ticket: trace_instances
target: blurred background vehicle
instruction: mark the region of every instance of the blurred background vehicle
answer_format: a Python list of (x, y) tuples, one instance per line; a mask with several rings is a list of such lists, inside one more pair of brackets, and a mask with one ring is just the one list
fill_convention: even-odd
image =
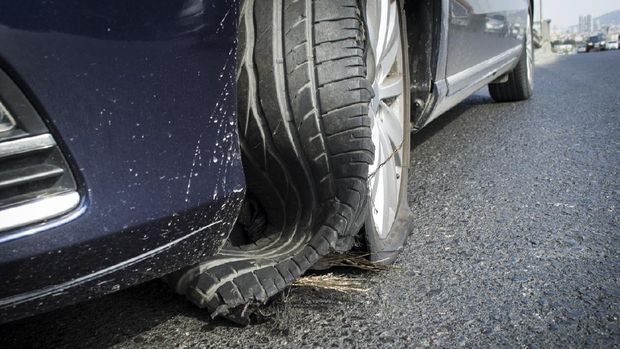
[(563, 55), (568, 54), (575, 53), (575, 46), (571, 44), (559, 44), (561, 45), (557, 45), (553, 46), (553, 50), (558, 54)]
[(617, 33), (611, 33), (607, 35), (607, 41), (605, 47), (605, 49), (610, 50), (617, 50), (618, 48), (619, 34)]
[(601, 33), (597, 34), (589, 37), (587, 41), (587, 52), (589, 52), (595, 50), (601, 50), (605, 49), (605, 35)]

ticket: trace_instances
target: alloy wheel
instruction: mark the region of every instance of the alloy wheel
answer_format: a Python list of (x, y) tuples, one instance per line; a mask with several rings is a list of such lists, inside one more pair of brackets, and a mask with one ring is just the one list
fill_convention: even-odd
[(404, 129), (406, 113), (404, 92), (405, 87), (403, 50), (398, 0), (368, 0), (366, 7), (366, 19), (368, 34), (368, 77), (372, 84), (374, 92), (369, 111), (372, 121), (372, 139), (375, 149), (375, 160), (369, 171), (370, 204), (373, 226), (380, 238), (386, 238), (394, 223), (397, 213), (401, 189), (403, 158), (405, 153), (403, 149), (404, 139)]

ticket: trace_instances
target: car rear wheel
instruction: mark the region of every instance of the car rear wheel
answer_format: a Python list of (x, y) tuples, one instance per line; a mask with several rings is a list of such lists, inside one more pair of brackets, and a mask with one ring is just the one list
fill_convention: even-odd
[(534, 56), (532, 35), (531, 18), (528, 16), (526, 31), (525, 30), (524, 47), (520, 59), (516, 67), (508, 75), (508, 81), (501, 83), (495, 83), (489, 84), (489, 91), (492, 98), (498, 102), (507, 102), (525, 100), (530, 98), (533, 92)]
[[(247, 322), (252, 305), (263, 303), (289, 285), (327, 253), (350, 250), (368, 213), (369, 182), (375, 193), (402, 195), (393, 185), (397, 175), (406, 177), (408, 136), (406, 60), (400, 35), (393, 33), (399, 26), (386, 26), (381, 20), (401, 15), (395, 0), (367, 1), (390, 4), (391, 12), (375, 12), (383, 18), (370, 22), (358, 0), (276, 0), (270, 1), (246, 0), (241, 10), (237, 64), (238, 127), (247, 185), (247, 195), (237, 224), (226, 244), (217, 256), (172, 275), (169, 280), (177, 290), (199, 306), (209, 308), (213, 315), (222, 315), (241, 323)], [(380, 74), (370, 52), (377, 52), (379, 46), (398, 49), (390, 65), (381, 66)], [(377, 118), (387, 118), (383, 123), (395, 127), (389, 138), (378, 134)], [(391, 169), (392, 180), (390, 189), (376, 190), (387, 185), (372, 178), (381, 178), (383, 167)], [(400, 114), (388, 121), (394, 112), (377, 112), (388, 107), (387, 101)], [(380, 94), (387, 90), (399, 92), (389, 96)], [(395, 86), (388, 84), (387, 77), (394, 77)], [(404, 188), (407, 179), (398, 182), (400, 188)], [(391, 158), (387, 147), (397, 151)], [(376, 148), (382, 152), (377, 161)]]

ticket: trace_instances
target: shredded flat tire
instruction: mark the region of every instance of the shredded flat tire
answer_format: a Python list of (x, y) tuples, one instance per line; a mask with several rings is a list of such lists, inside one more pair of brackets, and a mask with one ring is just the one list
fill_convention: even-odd
[(184, 294), (195, 304), (237, 322), (246, 323), (253, 305), (263, 303), (289, 285), (322, 257), (336, 250), (349, 250), (353, 240), (350, 235), (358, 233), (351, 226), (361, 226), (356, 220), (364, 219), (367, 190), (368, 167), (374, 160), (368, 105), (373, 95), (372, 88), (366, 77), (364, 24), (357, 0), (246, 0), (241, 10), (237, 64), (238, 120), (240, 141), (249, 192), (262, 205), (267, 223), (261, 238), (243, 246), (226, 245), (217, 256), (173, 275), (168, 278), (178, 292)]

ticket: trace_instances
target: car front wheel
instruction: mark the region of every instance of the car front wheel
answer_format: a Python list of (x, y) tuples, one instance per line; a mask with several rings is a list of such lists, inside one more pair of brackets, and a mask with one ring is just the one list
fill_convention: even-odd
[(392, 260), (408, 232), (404, 223), (409, 217), (406, 199), (409, 135), (407, 58), (401, 18), (401, 5), (395, 0), (367, 0), (364, 7), (356, 0), (246, 0), (241, 10), (237, 62), (238, 127), (248, 192), (238, 223), (218, 255), (192, 267), (179, 272), (169, 278), (175, 288), (196, 304), (238, 322), (247, 322), (250, 306), (263, 303), (288, 286), (327, 253), (348, 251), (353, 245), (360, 229), (364, 224), (372, 260), (388, 262)]

